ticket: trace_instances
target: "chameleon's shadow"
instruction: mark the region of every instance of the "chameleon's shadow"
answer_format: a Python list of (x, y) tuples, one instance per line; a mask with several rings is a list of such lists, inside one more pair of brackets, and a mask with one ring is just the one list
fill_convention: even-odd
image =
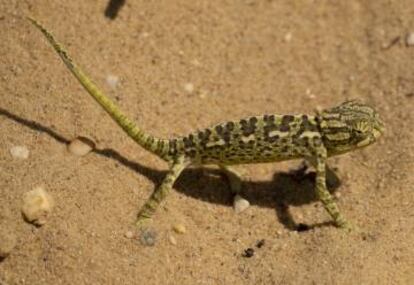
[[(332, 223), (325, 223), (309, 226), (296, 223), (289, 211), (289, 205), (299, 206), (317, 201), (314, 189), (315, 172), (308, 172), (306, 168), (302, 167), (301, 168), (286, 172), (279, 172), (275, 173), (272, 181), (251, 181), (243, 180), (243, 186), (242, 195), (253, 205), (275, 209), (279, 220), (286, 228), (293, 230), (305, 230), (311, 227), (329, 225)], [(190, 168), (185, 170), (177, 181), (174, 188), (178, 191), (188, 196), (211, 203), (232, 206), (233, 195), (229, 189), (228, 183), (224, 175), (219, 169), (203, 168)], [(140, 164), (125, 157), (117, 151), (110, 148), (103, 149), (94, 149), (93, 152), (101, 156), (115, 160), (124, 166), (148, 178), (156, 185), (160, 184), (166, 172), (147, 167)], [(57, 141), (64, 144), (69, 144), (69, 140), (51, 129), (37, 122), (20, 117), (0, 107), (0, 116), (4, 116), (18, 123), (35, 131), (46, 133)], [(328, 169), (327, 176), (328, 187), (331, 192), (336, 191), (340, 184), (339, 180), (335, 173)]]
[(123, 0), (109, 0), (109, 1), (106, 8), (104, 13), (105, 17), (110, 18), (108, 19), (114, 20), (117, 16), (121, 8), (125, 3), (127, 1)]
[[(303, 165), (288, 172), (276, 172), (271, 181), (249, 181), (244, 177), (241, 195), (253, 205), (262, 207), (275, 209), (278, 219), (287, 229), (292, 230), (304, 231), (316, 227), (332, 226), (333, 222), (328, 222), (308, 225), (295, 221), (289, 210), (289, 206), (299, 206), (318, 201), (315, 191), (315, 181), (316, 173), (308, 170), (306, 166)], [(233, 195), (230, 191), (228, 181), (222, 172), (218, 169), (214, 169), (195, 168), (184, 171), (175, 185), (175, 189), (187, 195), (210, 203), (227, 205), (231, 208), (233, 201)], [(338, 190), (341, 183), (337, 175), (331, 169), (327, 169), (327, 188), (332, 193)]]

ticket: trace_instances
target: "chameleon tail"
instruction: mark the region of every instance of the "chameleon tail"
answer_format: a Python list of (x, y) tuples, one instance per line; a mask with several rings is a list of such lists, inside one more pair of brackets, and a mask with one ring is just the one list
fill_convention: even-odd
[(62, 45), (56, 41), (52, 34), (38, 22), (34, 19), (29, 17), (27, 18), (41, 31), (72, 73), (86, 90), (103, 108), (122, 129), (136, 142), (145, 149), (155, 154), (165, 160), (168, 160), (169, 141), (164, 139), (159, 139), (144, 132), (122, 113), (116, 105), (101, 91), (97, 87), (79, 67), (75, 64)]

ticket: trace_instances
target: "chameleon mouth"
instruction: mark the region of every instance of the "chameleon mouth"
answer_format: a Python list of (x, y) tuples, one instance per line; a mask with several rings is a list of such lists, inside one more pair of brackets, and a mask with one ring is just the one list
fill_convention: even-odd
[(378, 128), (373, 129), (373, 132), (372, 132), (375, 139), (377, 139), (384, 133), (385, 129), (383, 126), (379, 126)]

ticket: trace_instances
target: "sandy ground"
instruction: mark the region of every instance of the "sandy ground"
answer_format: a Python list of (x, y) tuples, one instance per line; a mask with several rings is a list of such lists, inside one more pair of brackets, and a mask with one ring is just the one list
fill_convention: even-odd
[[(36, 1), (0, 0), (0, 246), (15, 245), (9, 256), (0, 260), (0, 284), (414, 284), (414, 197), (413, 193), (414, 141), (414, 47), (405, 44), (407, 32), (414, 32), (414, 4), (413, 0), (347, 1), (127, 1), (113, 21), (104, 15), (109, 1)], [(289, 172), (300, 165), (300, 161), (237, 167), (245, 174), (244, 194), (253, 205), (246, 211), (235, 215), (226, 180), (215, 171), (191, 170), (184, 172), (167, 202), (157, 213), (152, 227), (157, 236), (155, 246), (143, 246), (139, 240), (126, 238), (125, 234), (132, 230), (137, 210), (161, 180), (167, 167), (164, 162), (141, 149), (123, 133), (77, 83), (38, 31), (22, 17), (28, 14), (33, 15), (47, 26), (68, 49), (73, 57), (103, 89), (145, 130), (162, 137), (178, 135), (222, 121), (263, 113), (312, 113), (316, 107), (329, 107), (351, 98), (358, 98), (376, 107), (386, 124), (387, 132), (379, 142), (369, 148), (330, 159), (341, 182), (333, 186), (341, 211), (361, 230), (348, 234), (328, 224), (298, 233), (293, 226), (300, 223), (311, 225), (328, 222), (329, 218), (313, 194), (312, 173), (298, 181)], [(36, 227), (24, 221), (21, 214), (23, 193), (41, 185), (53, 196), (56, 205), (44, 227)], [(72, 156), (67, 150), (67, 142), (77, 136), (86, 136), (97, 142), (97, 150), (83, 157)], [(26, 160), (12, 158), (10, 148), (24, 144), (31, 152)], [(105, 81), (108, 76), (118, 76), (119, 83), (114, 89)], [(171, 227), (178, 224), (185, 226), (186, 234), (176, 234)], [(255, 250), (251, 258), (242, 256), (247, 247)], [(259, 248), (255, 245), (262, 239), (266, 242)]]

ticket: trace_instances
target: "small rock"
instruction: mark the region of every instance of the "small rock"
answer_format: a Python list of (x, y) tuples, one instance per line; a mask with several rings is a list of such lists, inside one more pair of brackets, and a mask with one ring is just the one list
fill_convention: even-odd
[(141, 232), (140, 239), (141, 244), (145, 246), (154, 246), (156, 242), (157, 234), (155, 231), (146, 229)]
[(249, 201), (245, 199), (239, 195), (237, 193), (234, 198), (233, 205), (234, 209), (237, 214), (242, 212), (247, 209), (250, 205)]
[(282, 230), (278, 230), (277, 229), (276, 234), (278, 237), (282, 236), (283, 232)]
[(201, 64), (198, 59), (193, 59), (191, 62), (192, 65), (196, 66), (200, 66)]
[(177, 224), (173, 226), (173, 230), (177, 233), (182, 234), (186, 233), (186, 229), (184, 225), (180, 224)]
[(134, 232), (130, 231), (128, 231), (124, 234), (126, 238), (130, 239), (134, 238)]
[(29, 151), (27, 147), (25, 146), (13, 146), (10, 150), (10, 154), (11, 154), (13, 158), (22, 159), (27, 159), (29, 156)]
[(265, 245), (265, 241), (266, 240), (262, 239), (258, 241), (257, 240), (256, 247), (259, 248), (260, 248), (264, 246)]
[(247, 248), (242, 255), (244, 257), (245, 257), (249, 258), (253, 256), (255, 252), (253, 248)]
[(411, 32), (407, 34), (406, 39), (406, 45), (409, 46), (414, 46), (414, 32)]
[(73, 140), (72, 140), (68, 146), (68, 151), (73, 154), (77, 156), (83, 156), (87, 154), (92, 150), (95, 148), (95, 143), (91, 140), (85, 137), (80, 136)]
[(292, 33), (289, 32), (285, 34), (284, 38), (285, 42), (290, 42), (292, 39)]
[(46, 223), (48, 217), (54, 205), (53, 199), (42, 187), (38, 187), (33, 190), (25, 193), (23, 200), (22, 212), (27, 221), (36, 225), (40, 226)]
[(175, 237), (172, 235), (170, 235), (169, 238), (169, 242), (173, 245), (177, 245), (177, 241)]
[(189, 93), (193, 93), (194, 89), (194, 85), (191, 83), (188, 83), (184, 84), (184, 90)]
[(13, 250), (16, 245), (16, 237), (14, 233), (7, 230), (7, 228), (2, 225), (0, 228), (0, 260), (8, 256), (12, 250)]
[(119, 80), (118, 76), (112, 75), (107, 75), (106, 80), (107, 84), (113, 89), (117, 89), (116, 88), (119, 82)]

